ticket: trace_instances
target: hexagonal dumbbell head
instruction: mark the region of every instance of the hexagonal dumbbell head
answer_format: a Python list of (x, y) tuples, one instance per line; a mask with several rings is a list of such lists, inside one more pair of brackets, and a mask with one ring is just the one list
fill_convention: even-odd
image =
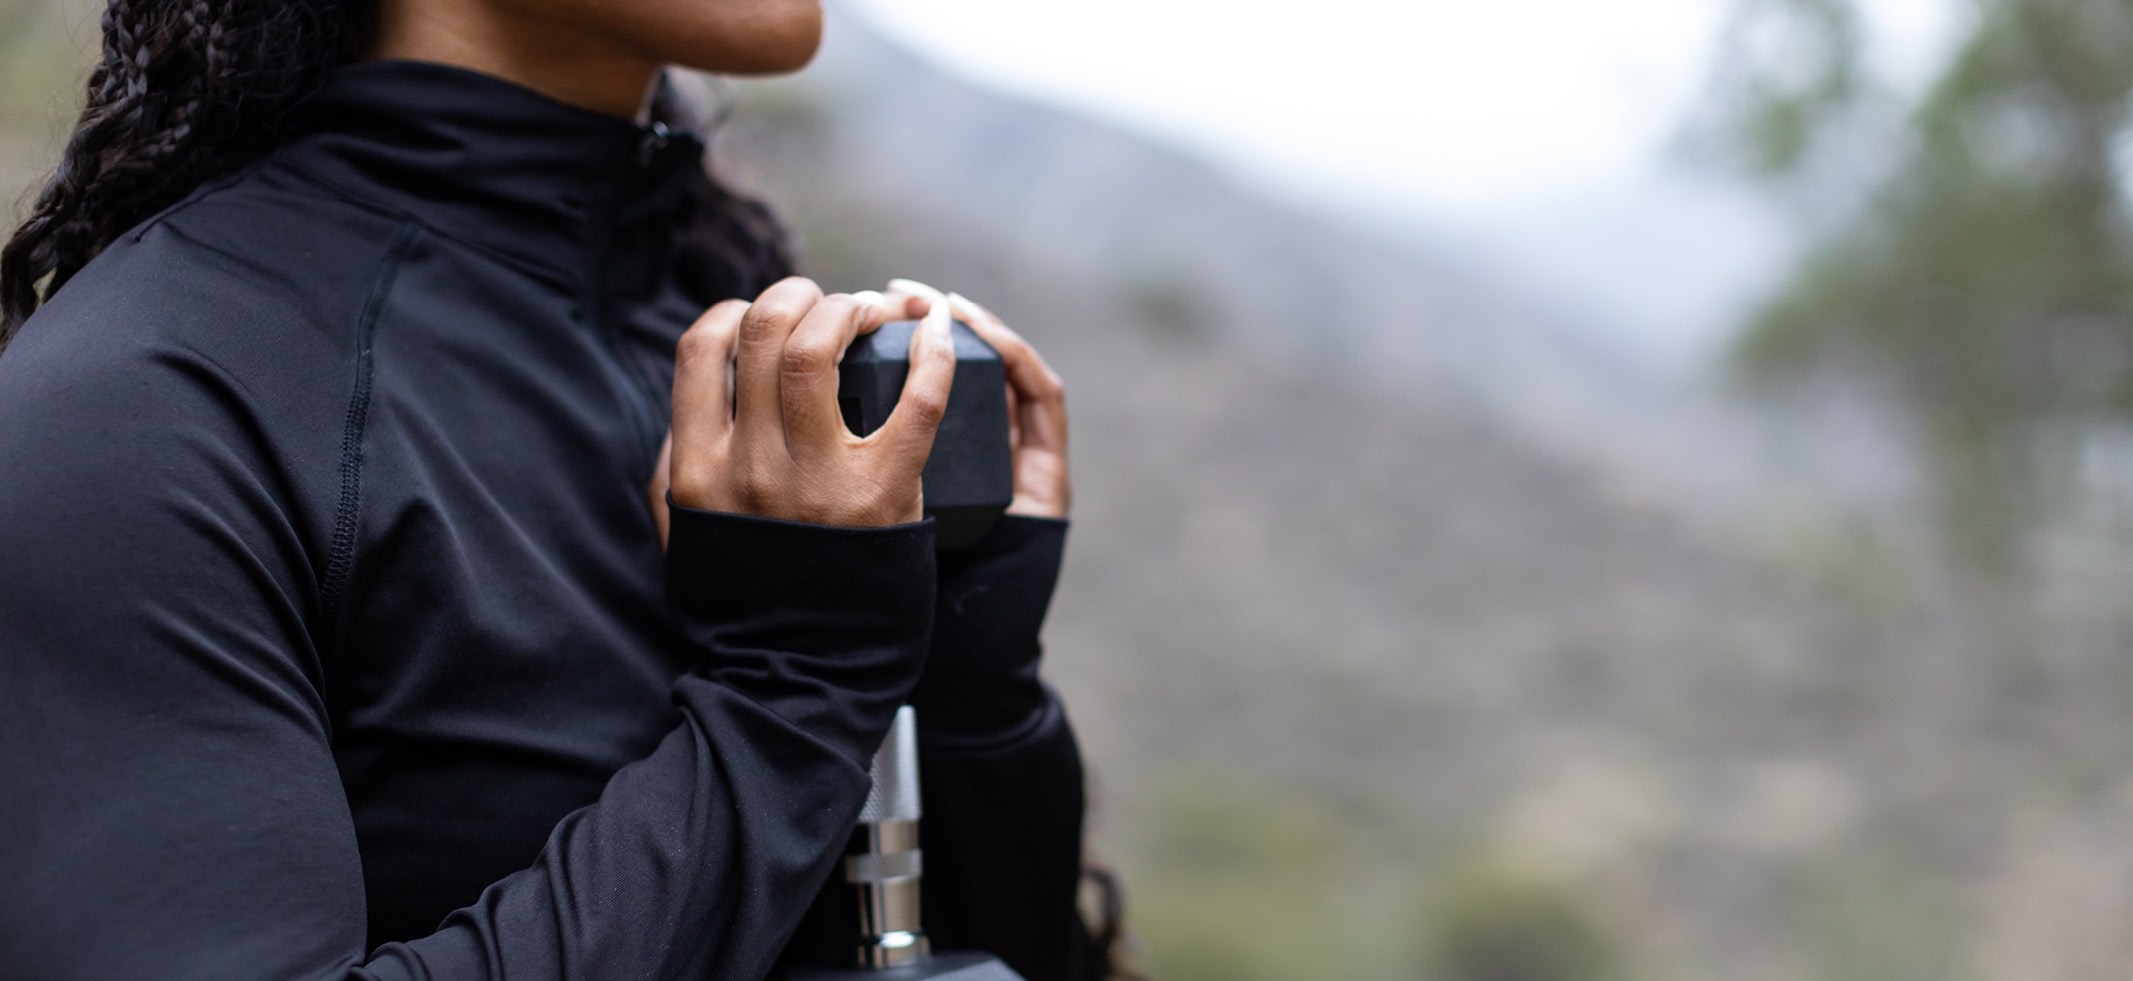
[[(1013, 479), (1009, 439), (1005, 370), (997, 352), (961, 320), (951, 323), (957, 363), (949, 401), (922, 477), (925, 514), (936, 519), (936, 543), (941, 550), (968, 547), (984, 537), (1012, 501)], [(866, 436), (881, 426), (895, 406), (908, 373), (910, 344), (918, 320), (890, 322), (853, 342), (840, 364), (839, 403), (846, 425), (857, 435)]]

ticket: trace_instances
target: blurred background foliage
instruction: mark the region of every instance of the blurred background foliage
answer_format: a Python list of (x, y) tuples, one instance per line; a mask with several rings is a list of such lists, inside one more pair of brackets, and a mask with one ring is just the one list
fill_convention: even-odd
[[(726, 176), (773, 201), (796, 233), (808, 273), (841, 290), (911, 275), (980, 298), (1042, 346), (1074, 391), (1078, 527), (1049, 631), (1048, 673), (1072, 706), (1092, 771), (1092, 851), (1122, 872), (1140, 959), (1157, 979), (1353, 978), (1500, 981), (2007, 979), (2054, 981), (2122, 977), (2133, 960), (2133, 657), (2133, 526), (2122, 504), (2133, 475), (2133, 296), (2127, 292), (2133, 5), (2125, 0), (1977, 0), (1951, 58), (1919, 98), (1889, 91), (1870, 68), (1862, 11), (1849, 0), (1738, 0), (1691, 140), (1798, 215), (1808, 241), (1707, 369), (1738, 384), (1710, 401), (1657, 385), (1577, 323), (1582, 304), (1488, 264), (1455, 229), (1408, 237), (1303, 209), (1146, 139), (944, 75), (835, 7), (823, 58), (798, 79), (707, 85), (737, 110), (714, 144)], [(95, 44), (96, 0), (0, 0), (0, 190), (26, 193), (51, 165)], [(1839, 477), (1859, 460), (1907, 477), (1869, 500), (1790, 495), (1800, 472)], [(1657, 463), (1619, 433), (1689, 432), (1688, 451)], [(1748, 492), (1681, 480), (1747, 458)]]
[[(1755, 315), (1735, 354), (1744, 377), (1769, 386), (1835, 371), (1879, 386), (1910, 412), (1916, 440), (1936, 473), (1945, 520), (1964, 556), (2000, 567), (2020, 561), (2027, 532), (2081, 491), (2082, 463), (2121, 454), (2133, 398), (2133, 135), (2127, 92), (2133, 85), (2133, 5), (2107, 0), (1988, 0), (1977, 5), (1976, 26), (1913, 116), (1895, 165), (1856, 214), (1812, 251), (1792, 282)], [(1743, 33), (1785, 36), (1802, 53), (1740, 72), (1733, 82), (1735, 136), (1745, 162), (1772, 180), (1799, 173), (1817, 138), (1842, 132), (1845, 113), (1864, 96), (1857, 78), (1859, 19), (1844, 0), (1754, 0), (1743, 19)], [(2122, 496), (2127, 475), (2114, 459), (2099, 491)]]

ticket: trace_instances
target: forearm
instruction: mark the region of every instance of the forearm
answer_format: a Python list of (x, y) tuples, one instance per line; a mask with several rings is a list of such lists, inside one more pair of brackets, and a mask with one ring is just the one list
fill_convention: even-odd
[(562, 820), (534, 865), (491, 886), (477, 902), (454, 913), (429, 937), (381, 948), (357, 976), (369, 978), (759, 978), (828, 873), (867, 789), (867, 774), (840, 748), (802, 731), (761, 703), (713, 681), (691, 677), (677, 687), (685, 721), (650, 756), (617, 772), (597, 802)]
[(617, 772), (598, 803), (564, 819), (535, 866), (489, 889), (480, 902), (453, 915), (443, 932), (406, 948), (436, 975), (432, 955), (454, 960), (469, 977), (545, 976), (551, 960), (594, 976), (761, 977), (827, 875), (867, 792), (866, 761), (913, 682), (928, 639), (933, 578), (931, 528), (839, 529), (679, 508), (673, 514), (669, 559), (669, 592), (681, 624), (708, 651), (702, 671), (678, 682), (675, 695), (684, 720), (651, 757)]
[(942, 554), (928, 671), (913, 697), (922, 738), (928, 746), (980, 750), (1027, 736), (1053, 706), (1054, 701), (1040, 679), (1042, 649), (1040, 633), (1061, 568), (1069, 525), (1065, 520), (1008, 515), (979, 545), (961, 552)]
[[(0, 976), (112, 978), (760, 978), (833, 862), (866, 791), (865, 759), (917, 673), (929, 635), (932, 583), (930, 532), (922, 527), (843, 532), (720, 516), (683, 518), (672, 580), (678, 612), (706, 655), (674, 688), (681, 721), (648, 756), (615, 772), (596, 802), (563, 818), (532, 865), (495, 883), (426, 938), (364, 950), (362, 868), (317, 692), (307, 689), (301, 616), (272, 604), (301, 585), (301, 567), (239, 566), (226, 557), (276, 556), (269, 548), (216, 549), (201, 534), (250, 543), (266, 534), (237, 522), (202, 533), (198, 524), (139, 530), (133, 550), (83, 550), (67, 529), (87, 527), (15, 517), (7, 523), (11, 581), (34, 585), (0, 600), (0, 619), (13, 623), (0, 692), (0, 861)], [(98, 610), (93, 593), (57, 576), (30, 577), (30, 555), (88, 555), (95, 564), (69, 573), (105, 582), (158, 582), (156, 570), (185, 567), (186, 577), (161, 582), (155, 603)]]
[(1014, 741), (976, 750), (920, 746), (925, 818), (921, 828), (927, 871), (923, 896), (925, 923), (938, 949), (981, 949), (1000, 957), (1030, 981), (1060, 981), (1076, 976), (1076, 898), (1082, 863), (1084, 785), (1082, 765), (1073, 731), (1058, 700), (1048, 694), (1037, 724)]
[(923, 894), (927, 927), (941, 949), (980, 949), (1000, 957), (1033, 981), (1072, 977), (1083, 814), (1083, 773), (1075, 738), (1059, 699), (1040, 679), (1042, 625), (1063, 561), (1068, 524), (1064, 520), (1009, 516), (978, 547), (943, 557), (929, 669), (916, 694), (925, 818), (922, 824), (927, 873)]

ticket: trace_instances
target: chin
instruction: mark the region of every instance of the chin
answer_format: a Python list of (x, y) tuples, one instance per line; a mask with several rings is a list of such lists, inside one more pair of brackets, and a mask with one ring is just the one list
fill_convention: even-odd
[(665, 52), (665, 60), (702, 71), (738, 75), (763, 75), (793, 72), (807, 66), (819, 48), (823, 27), (823, 10), (819, 0), (756, 0), (703, 5), (712, 12), (699, 31), (667, 36), (673, 41), (687, 40)]

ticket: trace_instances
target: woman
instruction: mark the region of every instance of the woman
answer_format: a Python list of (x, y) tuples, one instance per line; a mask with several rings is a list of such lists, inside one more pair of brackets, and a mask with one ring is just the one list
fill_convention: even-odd
[[(900, 702), (919, 706), (927, 788), (928, 920), (938, 946), (990, 948), (1033, 979), (1073, 976), (1083, 943), (1073, 912), (1082, 803), (1078, 755), (1058, 704), (1037, 680), (1037, 633), (1058, 567), (1068, 496), (1060, 386), (1035, 352), (975, 304), (920, 294), (832, 295), (792, 277), (763, 212), (710, 181), (662, 72), (669, 63), (728, 73), (794, 70), (811, 58), (821, 26), (816, 0), (110, 0), (88, 106), (57, 170), (0, 263), (0, 636), (0, 978), (756, 978), (768, 972), (827, 878), (868, 786), (865, 764)], [(1003, 352), (1018, 405), (1015, 512), (978, 549), (936, 560), (918, 479), (952, 376), (949, 306)], [(898, 415), (864, 441), (837, 421), (834, 367), (842, 346), (892, 315), (927, 317)], [(815, 940), (788, 959), (834, 957)]]

